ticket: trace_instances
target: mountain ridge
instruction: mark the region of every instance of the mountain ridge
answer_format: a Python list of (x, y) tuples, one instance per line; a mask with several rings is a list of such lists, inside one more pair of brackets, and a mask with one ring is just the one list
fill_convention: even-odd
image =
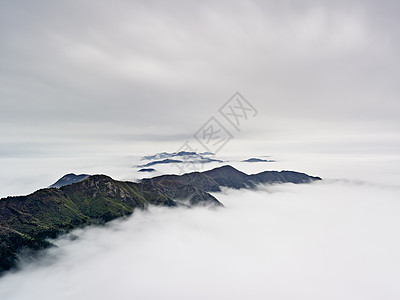
[(36, 251), (51, 246), (47, 238), (54, 238), (59, 235), (79, 227), (110, 221), (120, 217), (131, 215), (135, 209), (147, 209), (150, 205), (171, 207), (205, 205), (216, 207), (223, 206), (210, 192), (218, 192), (222, 187), (237, 188), (252, 188), (261, 183), (281, 183), (286, 182), (305, 183), (321, 179), (306, 174), (290, 171), (267, 171), (256, 174), (249, 175), (227, 165), (204, 172), (194, 172), (181, 175), (164, 175), (142, 180), (141, 182), (117, 181), (106, 175), (92, 175), (80, 181), (56, 188), (47, 188), (38, 190), (28, 195), (9, 197), (0, 199), (0, 273), (16, 266), (19, 251), (28, 248)]

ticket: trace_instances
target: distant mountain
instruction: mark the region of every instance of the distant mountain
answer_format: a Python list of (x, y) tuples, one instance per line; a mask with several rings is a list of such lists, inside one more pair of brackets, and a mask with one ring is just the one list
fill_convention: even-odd
[(139, 170), (137, 171), (139, 172), (153, 172), (157, 171), (153, 168), (143, 168)]
[(144, 179), (141, 181), (164, 182), (170, 180), (177, 181), (183, 184), (188, 184), (193, 185), (207, 192), (213, 192), (220, 191), (220, 187), (225, 187), (237, 189), (246, 188), (254, 188), (258, 184), (290, 183), (309, 183), (317, 180), (321, 180), (321, 178), (307, 175), (308, 174), (291, 171), (267, 171), (256, 174), (248, 175), (245, 173), (240, 171), (229, 165), (225, 165), (205, 172), (196, 172), (179, 175), (163, 175), (151, 178), (152, 179)]
[(180, 163), (184, 162), (182, 160), (170, 159), (165, 159), (163, 160), (154, 161), (141, 165), (137, 166), (140, 167), (148, 167), (160, 164), (169, 164), (176, 163)]
[(152, 155), (143, 156), (141, 159), (142, 160), (159, 160), (173, 157), (173, 155), (174, 153), (161, 152), (163, 153), (159, 153)]
[(198, 153), (203, 156), (216, 155), (214, 153), (210, 152), (200, 152), (202, 153)]
[(57, 188), (78, 182), (79, 182), (85, 179), (91, 175), (85, 174), (76, 175), (72, 173), (65, 175), (56, 182), (48, 187), (52, 188), (53, 187)]
[(184, 151), (171, 153), (163, 152), (158, 154), (145, 156), (140, 159), (143, 161), (149, 161), (149, 162), (139, 165), (136, 167), (144, 168), (156, 165), (162, 164), (185, 163), (202, 164), (214, 162), (222, 162), (224, 161), (212, 158), (206, 156), (214, 155), (213, 153), (209, 152), (198, 153), (194, 152)]
[(256, 184), (262, 184), (285, 183), (293, 183), (297, 184), (308, 183), (315, 181), (322, 180), (320, 177), (312, 176), (303, 173), (291, 171), (265, 171), (257, 174), (249, 175), (248, 174), (247, 181)]
[[(47, 239), (56, 237), (75, 228), (91, 224), (108, 221), (131, 214), (136, 209), (146, 209), (149, 205), (173, 207), (180, 206), (191, 207), (197, 205), (223, 206), (220, 202), (208, 192), (214, 192), (219, 191), (221, 187), (240, 188), (251, 188), (260, 183), (305, 183), (321, 179), (301, 173), (289, 171), (268, 171), (257, 174), (248, 175), (230, 166), (224, 166), (203, 172), (195, 172), (182, 175), (166, 175), (145, 179), (138, 183), (117, 181), (105, 175), (96, 175), (90, 176), (80, 181), (56, 188), (41, 189), (27, 196), (9, 197), (0, 199), (0, 273), (15, 266), (18, 252), (22, 249), (27, 248), (37, 250), (51, 246)], [(68, 174), (62, 178), (71, 178), (60, 183), (70, 182), (80, 176)]]
[(140, 167), (148, 167), (161, 164), (165, 164), (184, 163), (188, 163), (201, 164), (215, 162), (222, 162), (221, 160), (206, 158), (199, 158), (195, 160), (182, 160), (170, 159), (166, 159), (162, 160), (154, 161), (141, 165), (137, 166)]
[(256, 158), (251, 158), (241, 161), (243, 162), (247, 162), (251, 163), (256, 162), (277, 162), (274, 160), (268, 160)]
[(168, 158), (181, 157), (187, 157), (196, 158), (200, 156), (201, 157), (212, 155), (214, 155), (214, 153), (209, 152), (205, 152), (199, 153), (191, 151), (181, 151), (177, 152), (173, 152), (171, 153), (165, 152), (159, 153), (152, 155), (143, 156), (141, 160), (160, 160)]

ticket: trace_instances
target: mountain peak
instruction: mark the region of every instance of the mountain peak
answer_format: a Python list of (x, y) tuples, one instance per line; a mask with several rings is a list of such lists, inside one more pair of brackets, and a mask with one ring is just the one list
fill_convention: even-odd
[(248, 175), (240, 171), (229, 165), (225, 165), (208, 171), (203, 172), (203, 174), (213, 179), (221, 186), (231, 187), (236, 189), (243, 188), (247, 187), (247, 180), (246, 180)]
[(53, 184), (48, 187), (53, 188), (59, 188), (63, 186), (69, 185), (74, 183), (79, 182), (85, 179), (91, 175), (85, 174), (81, 174), (77, 175), (73, 173), (68, 173), (70, 174), (67, 174), (62, 177)]

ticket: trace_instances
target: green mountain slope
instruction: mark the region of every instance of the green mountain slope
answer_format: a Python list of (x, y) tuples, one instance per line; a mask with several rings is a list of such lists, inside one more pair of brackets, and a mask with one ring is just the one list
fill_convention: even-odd
[(144, 180), (138, 183), (117, 181), (105, 175), (94, 175), (75, 183), (57, 188), (41, 189), (27, 196), (11, 197), (0, 199), (0, 273), (15, 266), (18, 252), (25, 248), (36, 250), (42, 249), (51, 245), (47, 240), (78, 227), (105, 222), (124, 216), (129, 215), (136, 209), (146, 209), (149, 205), (170, 207), (203, 205), (222, 206), (220, 202), (207, 192), (219, 191), (221, 186), (235, 188), (248, 188), (260, 183), (272, 183), (283, 182), (304, 183), (320, 179), (301, 173), (287, 171), (277, 172), (265, 172), (253, 175), (248, 175), (229, 166), (225, 166), (204, 172), (195, 172), (182, 175), (166, 175)]

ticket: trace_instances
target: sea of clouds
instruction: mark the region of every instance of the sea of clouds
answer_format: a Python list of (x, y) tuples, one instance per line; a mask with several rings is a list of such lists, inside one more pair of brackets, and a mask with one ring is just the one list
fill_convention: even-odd
[[(55, 241), (58, 247), (50, 249), (39, 259), (34, 261), (21, 261), (21, 270), (0, 278), (0, 299), (14, 300), (57, 299), (230, 299), (395, 299), (400, 299), (400, 287), (397, 282), (400, 277), (400, 217), (400, 185), (396, 184), (398, 160), (370, 158), (366, 160), (356, 159), (336, 160), (292, 161), (283, 159), (275, 165), (263, 168), (284, 167), (286, 162), (297, 168), (308, 165), (308, 170), (320, 171), (312, 174), (325, 177), (322, 182), (301, 185), (287, 184), (260, 186), (258, 190), (226, 190), (214, 194), (226, 207), (216, 209), (201, 207), (190, 209), (181, 208), (175, 209), (152, 207), (148, 212), (136, 211), (130, 218), (114, 221), (104, 226), (80, 229)], [(261, 168), (242, 164), (242, 169)], [(342, 176), (333, 176), (341, 172)]]

